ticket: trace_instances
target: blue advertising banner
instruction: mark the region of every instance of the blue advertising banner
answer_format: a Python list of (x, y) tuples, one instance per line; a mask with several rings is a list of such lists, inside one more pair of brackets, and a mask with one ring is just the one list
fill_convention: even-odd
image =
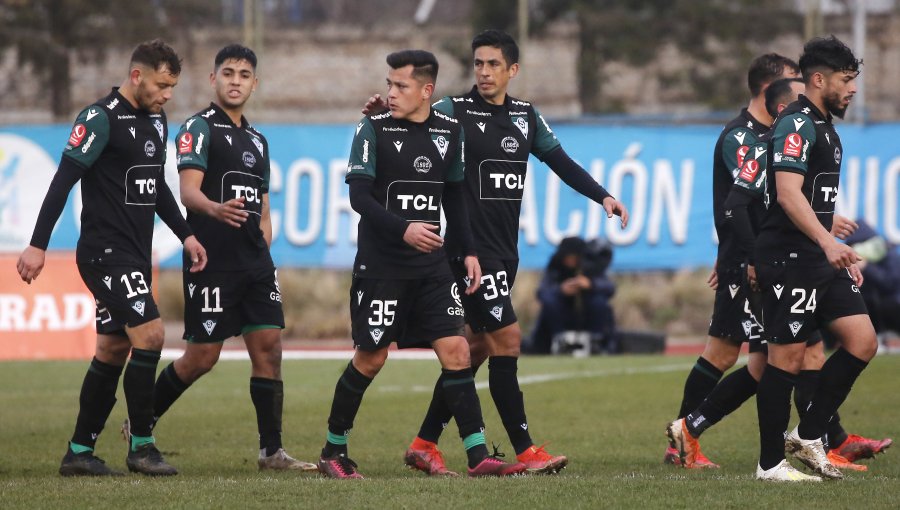
[[(711, 167), (713, 147), (721, 128), (714, 126), (633, 127), (557, 125), (554, 129), (566, 150), (631, 211), (629, 227), (621, 230), (617, 219), (607, 219), (601, 208), (564, 185), (548, 168), (532, 157), (526, 183), (520, 225), (521, 268), (542, 268), (561, 239), (573, 235), (607, 238), (615, 247), (614, 269), (622, 271), (687, 268), (713, 265), (716, 243), (713, 225), (711, 193), (712, 186)], [(343, 182), (354, 126), (334, 125), (262, 125), (257, 127), (268, 137), (273, 165), (270, 198), (274, 230), (273, 255), (279, 267), (350, 268), (355, 254), (357, 216), (350, 207), (347, 187)], [(897, 201), (900, 194), (900, 123), (870, 126), (839, 126), (845, 153), (837, 205), (839, 214), (863, 219), (895, 243), (900, 243), (900, 214)], [(19, 251), (28, 243), (42, 201), (69, 133), (69, 126), (9, 126), (0, 128), (0, 251)], [(78, 235), (81, 194), (75, 188), (53, 235), (50, 249), (74, 249)], [(180, 267), (180, 244), (160, 222), (154, 240), (155, 253), (162, 267)], [(166, 178), (177, 196), (178, 185), (174, 141), (170, 139)], [(171, 126), (172, 137), (179, 126)]]

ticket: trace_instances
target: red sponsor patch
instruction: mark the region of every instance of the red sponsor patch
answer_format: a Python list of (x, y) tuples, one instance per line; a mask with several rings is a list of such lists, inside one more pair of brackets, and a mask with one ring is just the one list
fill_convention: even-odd
[(185, 132), (179, 139), (179, 143), (178, 154), (185, 154), (189, 153), (192, 149), (192, 145), (193, 139), (191, 133)]
[(759, 165), (757, 161), (753, 159), (749, 159), (743, 167), (739, 175), (739, 178), (747, 182), (752, 183), (759, 171)]
[(799, 133), (793, 133), (788, 135), (785, 141), (783, 153), (788, 156), (799, 157), (801, 153), (801, 148), (803, 144), (803, 139)]
[(737, 149), (736, 153), (737, 163), (737, 167), (740, 168), (743, 166), (744, 159), (749, 150), (749, 146), (743, 145)]
[(68, 145), (73, 148), (79, 146), (86, 134), (86, 127), (82, 124), (76, 124), (73, 128), (68, 141)]

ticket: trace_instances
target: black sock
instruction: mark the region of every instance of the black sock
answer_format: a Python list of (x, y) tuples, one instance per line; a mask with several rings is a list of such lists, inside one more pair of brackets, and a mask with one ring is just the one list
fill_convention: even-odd
[(828, 421), (834, 414), (846, 398), (850, 391), (854, 382), (866, 367), (868, 363), (854, 356), (841, 347), (831, 355), (821, 370), (819, 385), (806, 414), (799, 424), (798, 433), (802, 439), (813, 439), (822, 437), (826, 433)]
[(820, 370), (801, 370), (798, 375), (793, 395), (796, 409), (799, 416), (802, 420), (806, 414), (807, 410), (819, 384), (820, 374)]
[[(350, 361), (336, 385), (331, 410), (328, 420), (328, 431), (330, 435), (346, 438), (353, 426), (353, 422), (361, 404), (364, 393), (373, 379), (367, 377), (358, 371)], [(347, 455), (347, 448), (346, 441), (342, 444), (335, 443), (327, 440), (323, 449), (323, 457), (330, 457), (340, 454)]]
[(784, 435), (790, 419), (790, 411), (791, 391), (794, 387), (796, 376), (771, 365), (767, 364), (758, 386), (757, 397), (757, 403), (760, 438), (760, 455), (759, 466), (764, 470), (772, 469), (784, 459)]
[(177, 375), (173, 361), (160, 372), (154, 388), (153, 427), (163, 415), (178, 398), (189, 388), (190, 384), (184, 383)]
[(79, 411), (73, 435), (71, 441), (82, 446), (93, 448), (116, 402), (116, 393), (119, 378), (124, 367), (107, 364), (93, 357), (82, 384), (79, 401)]
[(436, 382), (432, 398), (425, 416), (419, 430), (418, 437), (424, 440), (437, 443), (444, 429), (452, 418), (452, 414), (447, 404), (444, 394), (443, 385), (444, 377), (442, 373)]
[(709, 395), (694, 412), (687, 415), (686, 422), (688, 430), (693, 437), (698, 437), (708, 428), (714, 425), (733, 412), (756, 393), (758, 383), (750, 374), (748, 367), (744, 366), (728, 375), (720, 381)]
[(831, 418), (827, 425), (827, 430), (824, 441), (826, 449), (837, 448), (847, 440), (848, 434), (842, 426), (840, 417), (838, 412), (835, 412)]
[(516, 454), (520, 454), (532, 446), (533, 442), (528, 431), (528, 425), (524, 407), (524, 399), (517, 378), (517, 358), (509, 356), (491, 356), (489, 360), (489, 383), (491, 395)]
[(128, 411), (132, 436), (148, 437), (152, 436), (154, 392), (154, 386), (157, 366), (160, 358), (160, 351), (154, 351), (132, 348), (131, 357), (124, 372), (123, 385)]
[(684, 417), (689, 413), (697, 408), (710, 393), (714, 388), (724, 373), (701, 356), (698, 359), (688, 376), (685, 382), (683, 397), (678, 416), (680, 418)]
[[(474, 382), (474, 378), (471, 368), (453, 371), (442, 369), (442, 373), (444, 397), (451, 412), (455, 418), (461, 439), (465, 439), (471, 435), (483, 433), (484, 425), (480, 404)], [(470, 469), (476, 467), (488, 454), (486, 444), (480, 444), (466, 449)]]
[(260, 450), (265, 449), (265, 456), (273, 455), (278, 449), (282, 448), (281, 434), (282, 430), (282, 415), (284, 394), (282, 381), (257, 377), (250, 377), (250, 389), (251, 399), (255, 407), (258, 427)]

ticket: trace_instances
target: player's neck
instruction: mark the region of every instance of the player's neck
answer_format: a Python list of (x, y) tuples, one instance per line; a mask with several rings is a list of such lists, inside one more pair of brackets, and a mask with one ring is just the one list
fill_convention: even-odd
[(222, 111), (228, 116), (235, 126), (242, 127), (241, 123), (242, 119), (243, 111), (243, 107), (230, 108), (222, 106), (221, 104), (217, 104)]
[(812, 103), (819, 111), (823, 115), (827, 116), (829, 112), (828, 111), (823, 99), (822, 95), (815, 91), (811, 91), (811, 92), (805, 95), (806, 99)]
[(747, 108), (749, 114), (758, 121), (770, 127), (774, 121), (774, 120), (769, 114), (765, 106), (765, 97), (762, 95), (752, 98)]
[(130, 80), (126, 78), (120, 86), (118, 90), (119, 94), (129, 102), (132, 107), (136, 110), (140, 110), (140, 107), (136, 99)]
[(500, 106), (505, 104), (507, 94), (505, 90), (489, 98), (483, 95), (481, 97), (488, 103), (494, 105)]
[(431, 109), (430, 104), (426, 101), (422, 107), (418, 108), (405, 117), (404, 116), (404, 120), (415, 123), (420, 124), (425, 122), (429, 118)]

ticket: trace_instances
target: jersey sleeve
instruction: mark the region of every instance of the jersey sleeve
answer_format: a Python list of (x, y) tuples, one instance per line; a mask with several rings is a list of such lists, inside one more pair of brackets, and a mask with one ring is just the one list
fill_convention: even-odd
[(347, 173), (345, 182), (355, 177), (366, 177), (374, 179), (376, 175), (376, 144), (375, 131), (369, 118), (364, 118), (356, 127), (356, 132), (352, 144)]
[(108, 116), (103, 108), (93, 105), (82, 111), (77, 117), (63, 153), (63, 157), (68, 157), (84, 168), (90, 168), (100, 156), (108, 143), (110, 129)]
[(464, 174), (465, 160), (464, 156), (465, 148), (465, 142), (464, 131), (460, 125), (459, 142), (456, 149), (456, 154), (447, 174), (446, 182), (460, 182), (464, 180)]
[(269, 151), (269, 146), (266, 138), (261, 136), (260, 136), (263, 147), (265, 152), (264, 157), (263, 180), (260, 190), (264, 193), (268, 193), (269, 189), (271, 172), (271, 161)]
[(773, 147), (772, 164), (774, 170), (784, 170), (804, 174), (808, 171), (809, 147), (816, 143), (816, 133), (813, 121), (807, 116), (801, 113), (795, 113), (782, 118), (775, 127), (772, 146)]
[(203, 171), (207, 170), (210, 138), (209, 131), (209, 127), (205, 119), (195, 116), (190, 118), (181, 126), (176, 139), (177, 168), (179, 171), (187, 168), (196, 169)]
[(755, 133), (747, 128), (742, 127), (730, 130), (723, 139), (721, 149), (721, 153), (717, 156), (722, 159), (731, 176), (735, 175), (736, 172), (743, 167), (744, 160), (751, 146), (757, 142), (757, 137)]
[(432, 109), (433, 108), (447, 115), (452, 116), (454, 115), (454, 107), (453, 102), (450, 96), (445, 96), (436, 102), (432, 104)]
[(536, 118), (536, 130), (534, 142), (532, 145), (532, 153), (543, 162), (545, 156), (560, 146), (560, 142), (550, 128), (549, 125), (539, 111), (535, 107), (534, 111)]
[(757, 142), (748, 151), (745, 157), (742, 165), (740, 171), (734, 181), (734, 186), (742, 188), (756, 195), (762, 195), (765, 190), (766, 169), (768, 162), (768, 153), (767, 143), (763, 142)]

